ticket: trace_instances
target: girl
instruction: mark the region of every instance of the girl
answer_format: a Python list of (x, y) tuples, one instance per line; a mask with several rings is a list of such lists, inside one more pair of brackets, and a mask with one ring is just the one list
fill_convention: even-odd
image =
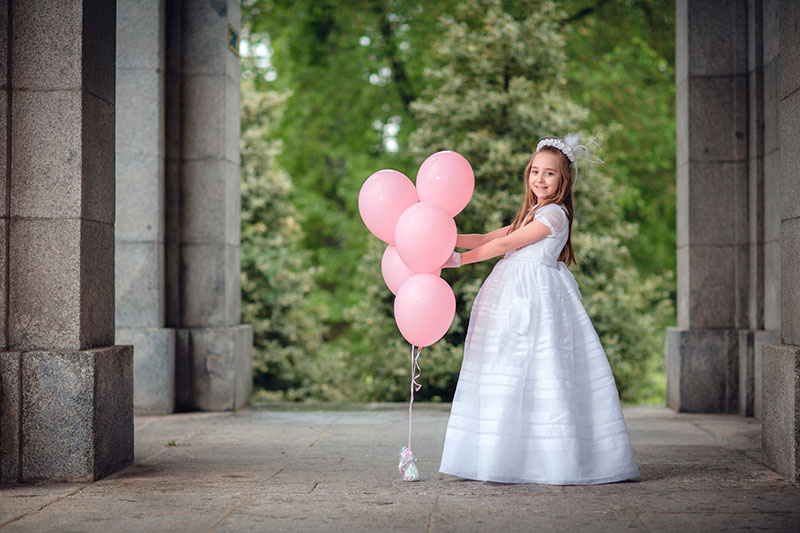
[(574, 211), (572, 196), (577, 157), (588, 152), (568, 135), (567, 141), (551, 138), (541, 140), (525, 170), (525, 199), (512, 224), (486, 234), (458, 235), (457, 246), (472, 250), (452, 257), (445, 267), (480, 262), (505, 253), (476, 295), (466, 338), (464, 357), (448, 424), (440, 472), (465, 478), (508, 483), (529, 482), (561, 485), (604, 483), (639, 478), (639, 473), (620, 407), (617, 389), (606, 355), (582, 303), (578, 287), (566, 265), (576, 262), (570, 237)]

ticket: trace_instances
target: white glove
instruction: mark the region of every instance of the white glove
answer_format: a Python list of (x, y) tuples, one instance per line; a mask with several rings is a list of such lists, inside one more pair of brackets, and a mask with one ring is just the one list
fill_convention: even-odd
[(461, 266), (461, 254), (454, 251), (452, 255), (442, 267), (443, 268), (457, 268)]

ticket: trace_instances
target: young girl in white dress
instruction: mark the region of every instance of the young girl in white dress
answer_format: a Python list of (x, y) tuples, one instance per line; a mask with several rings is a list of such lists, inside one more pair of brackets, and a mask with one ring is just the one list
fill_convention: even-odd
[(573, 174), (581, 148), (575, 139), (568, 137), (567, 142), (553, 138), (540, 141), (525, 171), (526, 192), (522, 207), (512, 224), (486, 234), (458, 235), (457, 247), (471, 250), (462, 254), (454, 253), (446, 268), (482, 261), (504, 254), (482, 286), (474, 302), (465, 343), (464, 357), (446, 433), (440, 472), (469, 479), (510, 483), (535, 483), (570, 485), (605, 483), (639, 478), (639, 472), (622, 414), (617, 389), (605, 352), (582, 304), (578, 286), (567, 265), (576, 262), (571, 242)]

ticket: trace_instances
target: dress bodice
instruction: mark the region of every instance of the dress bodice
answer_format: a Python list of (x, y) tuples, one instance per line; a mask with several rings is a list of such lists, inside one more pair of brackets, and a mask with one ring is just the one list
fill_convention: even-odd
[[(550, 229), (550, 234), (539, 240), (516, 250), (510, 251), (505, 254), (504, 259), (538, 260), (555, 265), (566, 243), (569, 231), (569, 227), (566, 209), (559, 204), (549, 204), (536, 210), (534, 214), (534, 220), (541, 222)], [(525, 220), (524, 224), (530, 215)]]

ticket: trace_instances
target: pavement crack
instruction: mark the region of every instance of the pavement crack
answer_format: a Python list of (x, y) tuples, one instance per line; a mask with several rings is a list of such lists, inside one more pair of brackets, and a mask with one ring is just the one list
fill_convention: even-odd
[(328, 434), (341, 417), (342, 416), (338, 416), (323, 429), (314, 441), (307, 446), (306, 448), (301, 451), (299, 455), (303, 455), (305, 452), (314, 447)]
[(281, 467), (273, 474), (268, 478), (267, 479), (268, 482), (280, 474), (286, 467), (291, 465), (293, 463), (287, 463)]
[[(220, 526), (232, 515), (240, 509), (255, 499), (256, 495), (251, 494), (228, 512), (218, 521), (206, 531), (210, 532), (216, 529)], [(339, 416), (334, 419), (317, 437), (317, 438), (298, 454), (298, 457), (302, 455), (317, 444), (326, 436), (341, 417)], [(269, 481), (276, 477), (286, 468), (292, 464), (292, 462), (287, 462), (266, 480)], [(315, 490), (319, 483), (316, 481), (309, 494)], [(190, 438), (206, 427), (204, 427), (191, 435)], [(152, 456), (154, 457), (163, 452), (163, 449)]]
[(157, 420), (153, 419), (148, 419), (147, 421), (141, 422), (139, 426), (135, 428), (135, 431), (140, 431), (152, 425)]
[(209, 532), (214, 530), (224, 523), (228, 518), (239, 510), (243, 507), (251, 502), (256, 498), (255, 494), (250, 494), (239, 503), (232, 508), (213, 525), (205, 531)]
[(438, 508), (439, 495), (437, 494), (434, 499), (433, 506), (428, 516), (425, 529), (425, 533), (430, 533), (432, 524), (434, 514), (435, 514)]
[(701, 431), (711, 436), (714, 439), (715, 443), (718, 439), (717, 435), (713, 432), (699, 423), (698, 421), (694, 420), (690, 420), (690, 423), (695, 427)]
[[(300, 451), (296, 457), (298, 458), (304, 454), (307, 451), (314, 447), (318, 443), (329, 433), (331, 428), (338, 421), (340, 417), (337, 417), (327, 426), (321, 432), (314, 441), (310, 443), (307, 447)], [(293, 462), (289, 461), (281, 467), (266, 480), (269, 481), (276, 477), (285, 469), (293, 464)], [(341, 458), (339, 462), (343, 461), (345, 458)]]
[(631, 499), (629, 495), (626, 494), (623, 496), (628, 505), (631, 509), (640, 527), (645, 531), (650, 532), (651, 530), (646, 524), (642, 518), (640, 512)]
[(91, 485), (87, 483), (85, 486), (78, 487), (77, 489), (67, 494), (62, 495), (34, 510), (23, 514), (12, 519), (4, 523), (0, 524), (0, 529), (4, 529), (8, 526), (26, 517), (42, 511), (46, 508), (65, 499), (75, 495), (89, 487)]

